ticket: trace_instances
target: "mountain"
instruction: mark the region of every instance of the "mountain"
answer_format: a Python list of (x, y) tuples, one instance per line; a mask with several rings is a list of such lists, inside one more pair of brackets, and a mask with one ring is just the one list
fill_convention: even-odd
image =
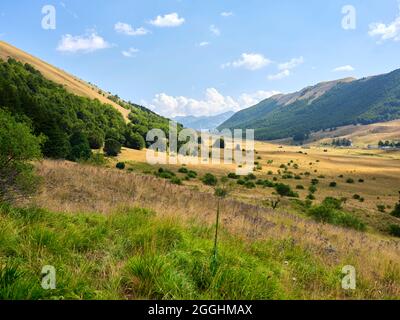
[(179, 116), (172, 119), (180, 124), (181, 123), (184, 127), (199, 130), (211, 130), (216, 128), (227, 120), (235, 114), (232, 110), (228, 112), (213, 116), (203, 116), (199, 117), (191, 116)]
[(265, 100), (254, 106), (237, 113), (221, 125), (219, 129), (228, 128), (255, 129), (255, 138), (261, 140), (268, 140), (281, 139), (289, 137), (303, 137), (313, 132), (354, 124), (368, 124), (400, 119), (400, 68), (390, 73), (356, 80), (352, 78), (320, 83), (314, 86), (308, 87), (298, 92), (284, 95), (277, 95)]

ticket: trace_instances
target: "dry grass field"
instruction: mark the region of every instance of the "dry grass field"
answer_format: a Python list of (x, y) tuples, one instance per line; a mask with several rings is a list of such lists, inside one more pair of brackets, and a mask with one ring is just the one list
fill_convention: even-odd
[[(384, 230), (388, 223), (396, 222), (395, 218), (386, 213), (399, 201), (400, 183), (400, 152), (377, 150), (330, 148), (313, 146), (304, 148), (293, 146), (282, 146), (268, 143), (256, 142), (256, 159), (263, 168), (255, 173), (258, 179), (267, 179), (272, 180), (275, 176), (278, 181), (289, 185), (294, 189), (299, 185), (303, 186), (305, 190), (298, 190), (301, 199), (305, 199), (312, 179), (319, 179), (318, 190), (315, 194), (316, 200), (320, 202), (327, 197), (346, 198), (346, 209), (352, 211), (375, 229)], [(260, 206), (268, 200), (277, 198), (272, 189), (258, 188), (251, 190), (236, 185), (232, 193), (239, 200)], [(152, 172), (157, 169), (146, 164), (146, 150), (138, 151), (125, 148), (117, 160), (126, 162), (136, 171), (147, 173)], [(220, 177), (225, 176), (231, 172), (235, 172), (236, 166), (232, 164), (223, 165), (199, 164), (197, 165), (187, 165), (188, 169), (195, 170), (201, 176), (208, 172)], [(282, 179), (282, 165), (286, 165), (293, 175), (302, 179)], [(204, 186), (199, 180), (184, 183), (203, 191), (207, 191), (209, 187)], [(181, 166), (176, 165), (159, 166), (177, 171)], [(378, 211), (378, 205), (388, 206), (385, 213)], [(282, 204), (285, 210), (290, 209), (290, 205), (284, 200)], [(337, 182), (336, 188), (329, 187), (331, 182)], [(359, 195), (363, 200), (354, 199), (354, 195)], [(354, 180), (354, 183), (346, 183), (349, 178)]]
[[(351, 292), (342, 291), (339, 283), (328, 286), (313, 273), (302, 287), (300, 298), (321, 299), (319, 298), (336, 299), (356, 298), (375, 299), (400, 297), (400, 241), (377, 233), (361, 232), (315, 222), (308, 217), (282, 210), (275, 211), (260, 205), (245, 203), (234, 194), (222, 201), (222, 229), (247, 242), (249, 247), (258, 241), (289, 241), (311, 255), (315, 262), (322, 265), (324, 269), (339, 275), (343, 265), (354, 265), (358, 273), (358, 290)], [(210, 226), (214, 225), (217, 200), (211, 192), (200, 192), (195, 185), (178, 186), (150, 175), (78, 164), (62, 161), (46, 161), (37, 165), (39, 174), (44, 178), (44, 185), (39, 195), (30, 201), (42, 207), (58, 212), (82, 213), (101, 212), (107, 215), (127, 207), (142, 207), (154, 210), (160, 218), (172, 217), (188, 225), (195, 223), (199, 225)], [(292, 274), (284, 280), (285, 289), (292, 291), (299, 285)], [(311, 266), (307, 264), (302, 272), (306, 272)], [(247, 192), (258, 198), (257, 192)], [(285, 158), (295, 155), (288, 152)], [(386, 172), (391, 172), (389, 164)]]

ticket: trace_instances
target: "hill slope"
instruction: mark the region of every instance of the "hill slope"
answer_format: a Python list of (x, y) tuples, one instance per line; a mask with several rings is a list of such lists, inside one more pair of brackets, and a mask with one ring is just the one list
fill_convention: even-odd
[(275, 96), (263, 101), (257, 105), (239, 112), (219, 127), (219, 129), (228, 128), (253, 128), (257, 139), (264, 140), (269, 140), (285, 138), (300, 134), (306, 134), (310, 132), (358, 123), (367, 124), (392, 120), (400, 118), (400, 69), (387, 74), (356, 80), (349, 78), (331, 82), (325, 82), (302, 90), (293, 94)]
[(99, 93), (99, 89), (69, 74), (64, 71), (53, 66), (7, 43), (0, 41), (0, 59), (6, 60), (10, 57), (23, 63), (27, 63), (33, 66), (37, 70), (46, 78), (54, 82), (64, 86), (67, 91), (76, 95), (92, 99), (96, 99), (105, 104), (109, 104), (119, 111), (127, 122), (130, 111), (122, 107), (118, 104)]

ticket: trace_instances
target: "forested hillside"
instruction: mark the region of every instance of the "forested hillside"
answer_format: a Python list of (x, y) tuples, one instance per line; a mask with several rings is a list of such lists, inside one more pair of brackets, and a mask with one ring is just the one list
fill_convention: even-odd
[(271, 140), (297, 136), (298, 137), (305, 136), (311, 132), (352, 124), (368, 124), (392, 120), (400, 118), (400, 69), (387, 74), (353, 81), (338, 82), (331, 88), (318, 97), (314, 95), (307, 96), (308, 92), (319, 86), (304, 89), (297, 95), (296, 99), (284, 99), (292, 95), (276, 96), (265, 100), (253, 107), (239, 112), (219, 127), (219, 129), (230, 128), (255, 129), (256, 138), (262, 140)]
[(138, 149), (145, 147), (145, 139), (148, 129), (157, 128), (168, 129), (168, 120), (153, 113), (144, 108), (133, 105), (124, 105), (124, 107), (131, 111), (130, 118), (132, 123), (126, 124), (121, 113), (111, 106), (102, 103), (98, 100), (81, 97), (70, 93), (62, 86), (44, 78), (41, 73), (28, 64), (23, 64), (11, 58), (6, 61), (0, 60), (0, 107), (8, 111), (21, 121), (29, 123), (36, 135), (43, 134), (46, 138), (43, 148), (44, 155), (53, 158), (70, 158), (74, 160), (82, 155), (87, 158), (87, 151), (73, 149), (77, 145), (88, 145), (95, 150), (101, 148), (106, 140), (116, 140), (119, 144)]

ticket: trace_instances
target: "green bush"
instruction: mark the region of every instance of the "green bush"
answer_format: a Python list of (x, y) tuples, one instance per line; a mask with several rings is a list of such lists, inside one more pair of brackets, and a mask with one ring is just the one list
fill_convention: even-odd
[(119, 162), (116, 164), (116, 168), (120, 170), (124, 170), (126, 166), (124, 162)]
[(282, 196), (291, 197), (295, 197), (295, 198), (299, 196), (296, 192), (292, 191), (291, 187), (288, 185), (280, 183), (279, 183), (275, 185), (275, 189), (278, 194)]
[(185, 167), (182, 167), (177, 171), (180, 173), (186, 174), (190, 171)]
[(244, 186), (249, 189), (251, 189), (256, 188), (256, 184), (255, 183), (251, 181), (247, 181)]
[(362, 231), (365, 230), (366, 227), (364, 223), (356, 217), (350, 214), (339, 209), (339, 200), (332, 201), (332, 198), (329, 201), (317, 206), (313, 206), (312, 208), (308, 210), (308, 214), (316, 220), (322, 222), (337, 225)]
[(146, 145), (143, 136), (136, 132), (128, 131), (125, 135), (126, 142), (125, 143), (126, 147), (137, 150), (141, 150), (145, 148)]
[(197, 172), (190, 170), (189, 170), (187, 174), (187, 177), (191, 179), (193, 179), (197, 178), (198, 175)]
[(105, 152), (107, 156), (114, 156), (112, 157), (118, 156), (118, 155), (121, 151), (121, 143), (113, 139), (109, 139), (105, 141), (104, 152)]
[(391, 215), (395, 217), (400, 218), (400, 202), (396, 204), (394, 209), (391, 213)]
[(212, 186), (216, 186), (218, 182), (218, 180), (214, 175), (210, 173), (206, 173), (201, 180), (205, 185)]
[(329, 187), (333, 188), (337, 187), (337, 183), (335, 182), (330, 182)]
[(230, 173), (226, 176), (228, 176), (228, 178), (236, 180), (240, 178), (237, 174), (233, 173)]
[(98, 150), (102, 148), (104, 144), (104, 138), (102, 134), (98, 132), (93, 132), (89, 134), (88, 139), (89, 145), (91, 149)]
[(178, 185), (182, 185), (182, 180), (180, 178), (176, 177), (172, 177), (171, 179), (171, 183)]
[(389, 226), (389, 232), (392, 236), (399, 237), (400, 237), (400, 225), (393, 224)]
[(351, 184), (353, 184), (355, 182), (354, 179), (350, 178), (349, 177), (346, 181), (346, 183)]

